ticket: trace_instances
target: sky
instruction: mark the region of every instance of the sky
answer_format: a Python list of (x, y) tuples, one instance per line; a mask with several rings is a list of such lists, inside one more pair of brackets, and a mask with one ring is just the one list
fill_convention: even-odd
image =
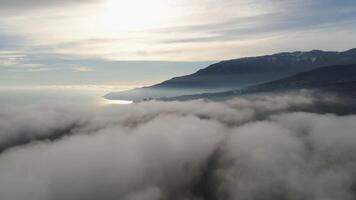
[(43, 88), (50, 87), (73, 88), (89, 88), (124, 89), (156, 83), (171, 77), (191, 73), (214, 62), (227, 59), (268, 54), (284, 51), (303, 51), (315, 49), (342, 51), (356, 47), (356, 0), (149, 0), (35, 0), (0, 0), (0, 88)]

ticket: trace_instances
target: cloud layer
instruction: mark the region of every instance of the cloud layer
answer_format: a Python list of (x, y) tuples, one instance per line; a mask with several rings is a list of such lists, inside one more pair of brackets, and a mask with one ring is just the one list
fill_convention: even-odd
[(313, 96), (302, 93), (274, 96), (242, 98), (222, 103), (200, 101), (182, 102), (149, 102), (124, 106), (114, 106), (94, 108), (75, 106), (44, 105), (13, 107), (1, 107), (0, 112), (0, 199), (9, 200), (28, 200), (123, 199), (127, 200), (190, 199), (247, 199), (355, 199), (356, 153), (355, 142), (356, 116), (338, 116), (331, 114), (316, 114), (304, 112), (292, 112), (291, 110), (306, 110), (319, 101)]
[[(0, 41), (11, 40), (8, 35), (24, 40), (16, 44), (15, 48), (29, 54), (53, 54), (102, 58), (114, 60), (215, 60), (228, 59), (245, 56), (253, 56), (261, 54), (269, 54), (273, 52), (317, 49), (334, 50), (345, 50), (355, 47), (350, 45), (354, 39), (356, 17), (355, 2), (351, 0), (336, 1), (326, 0), (302, 1), (290, 0), (283, 1), (279, 0), (225, 0), (221, 1), (207, 0), (187, 0), (173, 1), (153, 0), (149, 3), (141, 0), (133, 0), (132, 3), (120, 0), (82, 0), (78, 1), (42, 0), (0, 0)], [(327, 31), (328, 37), (324, 36)]]

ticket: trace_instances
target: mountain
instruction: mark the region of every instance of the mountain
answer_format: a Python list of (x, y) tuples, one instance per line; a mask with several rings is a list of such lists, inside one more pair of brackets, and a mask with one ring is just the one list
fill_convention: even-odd
[(192, 74), (186, 76), (176, 77), (153, 86), (145, 87), (122, 92), (112, 92), (104, 96), (109, 99), (115, 99), (139, 101), (148, 98), (172, 97), (176, 96), (196, 94), (206, 92), (216, 92), (242, 88), (248, 86), (280, 79), (301, 72), (317, 68), (323, 66), (350, 64), (356, 63), (356, 48), (343, 52), (325, 51), (315, 50), (307, 52), (301, 52), (281, 53), (270, 55), (255, 57), (250, 57), (224, 61), (211, 65)]
[(337, 94), (348, 97), (356, 98), (356, 64), (351, 64), (347, 65), (338, 65), (323, 67), (304, 72), (285, 78), (278, 80), (252, 86), (241, 89), (233, 90), (225, 92), (199, 94), (195, 95), (189, 95), (167, 98), (161, 98), (161, 100), (169, 101), (174, 100), (184, 100), (201, 99), (201, 98), (213, 100), (224, 100), (242, 95), (246, 95), (262, 93), (269, 93), (290, 91), (304, 89), (316, 89)]

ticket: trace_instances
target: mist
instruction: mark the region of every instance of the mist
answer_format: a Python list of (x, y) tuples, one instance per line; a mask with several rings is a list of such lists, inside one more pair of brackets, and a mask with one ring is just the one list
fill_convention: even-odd
[(95, 200), (99, 199), (108, 200), (120, 199), (129, 200), (159, 200), (163, 199), (190, 200), (236, 199), (247, 200), (269, 199), (314, 200), (340, 199), (345, 200), (356, 198), (356, 115), (334, 112), (335, 109), (319, 109), (321, 104), (325, 108), (345, 106), (345, 101), (335, 96), (323, 94), (324, 99), (311, 90), (274, 95), (242, 97), (224, 102), (215, 102), (200, 100), (181, 102), (166, 102), (152, 101), (126, 105), (96, 106), (84, 106), (80, 104), (44, 103), (29, 105), (0, 106), (0, 200), (75, 200), (80, 199)]

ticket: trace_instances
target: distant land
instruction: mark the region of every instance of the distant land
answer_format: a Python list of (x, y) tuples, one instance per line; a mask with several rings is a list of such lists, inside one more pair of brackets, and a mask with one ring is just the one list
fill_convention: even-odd
[(113, 92), (105, 95), (105, 98), (115, 100), (126, 100), (141, 101), (151, 99), (169, 99), (173, 97), (195, 95), (205, 93), (219, 93), (229, 91), (235, 91), (246, 88), (251, 88), (252, 86), (261, 84), (285, 78), (299, 73), (308, 71), (325, 66), (332, 66), (352, 64), (356, 64), (356, 48), (342, 52), (314, 50), (306, 52), (297, 51), (295, 52), (286, 52), (263, 56), (242, 58), (224, 61), (211, 65), (187, 76), (176, 77), (155, 85), (121, 92)]
[(159, 99), (159, 100), (170, 101), (177, 100), (182, 101), (198, 99), (207, 99), (219, 101), (225, 100), (239, 96), (266, 93), (266, 94), (287, 92), (291, 91), (304, 89), (317, 90), (334, 94), (349, 98), (356, 98), (356, 64), (350, 64), (348, 65), (339, 65), (322, 67), (305, 72), (302, 72), (292, 76), (278, 80), (247, 87), (242, 89), (238, 89), (224, 92), (210, 93), (206, 93), (194, 95), (189, 95)]

